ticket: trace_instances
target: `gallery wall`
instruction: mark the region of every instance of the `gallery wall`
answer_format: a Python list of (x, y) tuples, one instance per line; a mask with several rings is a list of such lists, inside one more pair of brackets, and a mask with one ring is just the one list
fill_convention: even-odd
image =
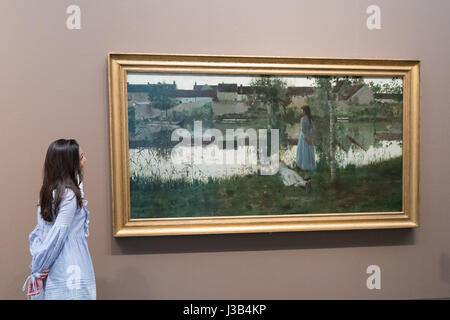
[[(76, 138), (87, 155), (85, 193), (91, 215), (89, 245), (96, 275), (98, 299), (403, 299), (450, 297), (450, 222), (449, 217), (450, 147), (448, 129), (450, 90), (447, 76), (450, 69), (450, 1), (374, 1), (358, 0), (336, 1), (201, 0), (195, 1), (103, 0), (49, 1), (2, 0), (0, 4), (1, 71), (0, 76), (0, 130), (1, 144), (0, 189), (2, 222), (0, 226), (0, 299), (26, 299), (21, 287), (29, 273), (30, 256), (27, 236), (36, 225), (36, 205), (42, 177), (42, 166), (48, 144), (59, 138)], [(420, 166), (420, 227), (413, 229), (302, 232), (112, 238), (111, 180), (110, 175), (107, 52), (177, 53), (355, 58), (416, 59), (421, 61)], [(66, 27), (67, 7), (74, 4), (81, 8), (81, 29), (70, 30)], [(381, 289), (368, 290), (366, 268), (377, 264), (381, 271)], [(370, 30), (367, 26), (367, 6), (377, 4), (381, 10), (381, 28)]]

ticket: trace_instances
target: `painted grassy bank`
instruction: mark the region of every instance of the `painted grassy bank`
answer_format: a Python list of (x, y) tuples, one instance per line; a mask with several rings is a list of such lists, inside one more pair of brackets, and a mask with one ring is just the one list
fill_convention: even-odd
[(312, 173), (312, 192), (307, 194), (304, 187), (285, 186), (279, 174), (271, 176), (256, 175), (236, 176), (229, 178), (215, 179), (211, 178), (206, 182), (197, 181), (191, 182), (180, 179), (168, 181), (162, 181), (158, 178), (133, 176), (130, 180), (131, 208), (131, 218), (206, 217), (211, 216), (271, 215), (276, 214), (297, 214), (402, 211), (402, 158), (398, 157), (387, 160), (358, 167), (349, 164), (346, 168), (339, 168), (338, 179), (335, 183), (331, 183), (329, 169), (319, 167), (317, 171)]

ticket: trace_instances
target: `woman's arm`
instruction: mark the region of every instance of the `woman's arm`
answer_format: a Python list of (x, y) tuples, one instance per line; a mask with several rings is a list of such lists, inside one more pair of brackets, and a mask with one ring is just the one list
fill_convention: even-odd
[(33, 256), (32, 273), (37, 272), (50, 267), (58, 256), (63, 246), (68, 234), (69, 228), (73, 220), (73, 218), (77, 210), (77, 203), (75, 195), (72, 190), (67, 188), (59, 207), (57, 213), (56, 221), (43, 240), (41, 244), (37, 249)]
[(310, 145), (314, 144), (313, 143), (313, 126), (309, 119), (305, 115), (304, 120), (302, 117), (302, 131), (305, 136), (305, 141)]
[(58, 209), (56, 220), (55, 222), (44, 238), (40, 238), (40, 243), (30, 242), (30, 245), (33, 244), (33, 248), (32, 253), (33, 257), (31, 267), (31, 274), (27, 279), (27, 281), (30, 277), (33, 282), (33, 292), (36, 285), (36, 279), (41, 278), (41, 272), (50, 268), (58, 256), (63, 246), (68, 235), (68, 232), (74, 216), (77, 210), (77, 203), (75, 195), (71, 189), (67, 188)]
[(30, 250), (31, 255), (34, 256), (34, 253), (39, 246), (41, 245), (42, 241), (42, 228), (41, 223), (39, 218), (40, 214), (40, 207), (38, 207), (37, 212), (37, 224), (33, 231), (29, 234), (29, 238)]
[(309, 133), (309, 120), (308, 120), (306, 115), (302, 117), (301, 122), (301, 130), (302, 132), (306, 137)]

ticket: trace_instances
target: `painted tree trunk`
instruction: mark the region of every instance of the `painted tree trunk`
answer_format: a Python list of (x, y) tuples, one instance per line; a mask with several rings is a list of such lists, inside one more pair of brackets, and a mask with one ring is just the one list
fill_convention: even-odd
[(336, 146), (335, 142), (336, 138), (335, 115), (335, 109), (334, 102), (332, 101), (328, 101), (329, 107), (330, 123), (329, 127), (330, 129), (329, 140), (330, 146), (329, 144), (330, 158), (330, 169), (331, 181), (335, 181), (336, 179), (336, 150), (335, 146)]

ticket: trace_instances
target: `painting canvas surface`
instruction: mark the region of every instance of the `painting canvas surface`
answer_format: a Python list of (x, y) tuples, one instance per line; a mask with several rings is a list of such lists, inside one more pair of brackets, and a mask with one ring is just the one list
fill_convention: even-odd
[(192, 74), (129, 73), (127, 77), (128, 130), (131, 218), (154, 218), (277, 215), (331, 213), (390, 212), (402, 210), (402, 154), (403, 78), (385, 78), (318, 76), (232, 75)]

